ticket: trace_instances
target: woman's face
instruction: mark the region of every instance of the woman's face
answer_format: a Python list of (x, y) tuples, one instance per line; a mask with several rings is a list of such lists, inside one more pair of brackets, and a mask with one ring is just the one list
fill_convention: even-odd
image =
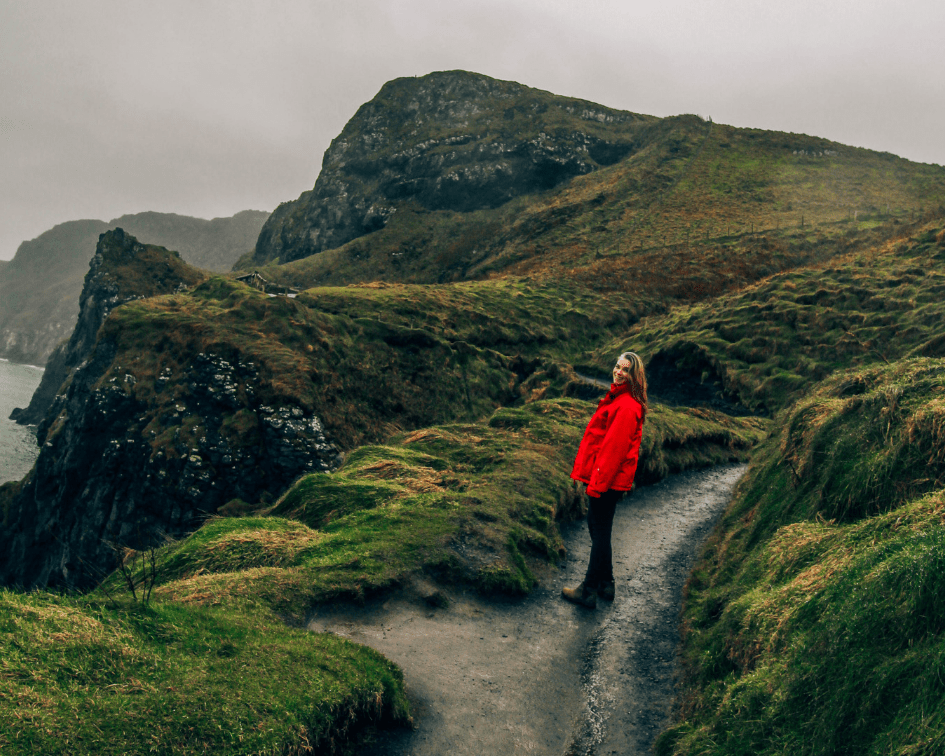
[(630, 370), (631, 364), (628, 360), (622, 359), (618, 359), (617, 363), (613, 370), (613, 383), (619, 385), (628, 381), (630, 377)]

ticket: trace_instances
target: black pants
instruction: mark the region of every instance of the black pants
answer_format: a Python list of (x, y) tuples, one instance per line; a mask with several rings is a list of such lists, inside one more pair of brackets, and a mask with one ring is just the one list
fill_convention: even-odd
[(587, 517), (588, 529), (591, 540), (591, 551), (584, 583), (588, 588), (595, 589), (603, 582), (613, 581), (611, 535), (616, 506), (625, 492), (616, 490), (607, 490), (599, 498), (589, 497), (590, 504)]

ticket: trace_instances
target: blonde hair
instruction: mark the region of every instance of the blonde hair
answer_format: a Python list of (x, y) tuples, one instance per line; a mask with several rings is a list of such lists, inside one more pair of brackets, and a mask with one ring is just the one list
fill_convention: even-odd
[(629, 373), (630, 393), (637, 402), (641, 405), (644, 419), (646, 417), (648, 405), (647, 384), (643, 362), (641, 358), (636, 353), (628, 351), (621, 354), (617, 360), (627, 360), (630, 364)]

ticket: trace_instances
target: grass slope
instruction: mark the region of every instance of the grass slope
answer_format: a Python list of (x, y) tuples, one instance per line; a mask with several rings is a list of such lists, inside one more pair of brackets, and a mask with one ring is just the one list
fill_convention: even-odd
[(819, 385), (780, 418), (777, 432), (754, 456), (750, 470), (704, 552), (689, 584), (684, 617), (686, 674), (681, 721), (661, 737), (656, 751), (661, 754), (934, 754), (945, 750), (945, 601), (945, 538), (941, 535), (945, 507), (945, 390), (942, 359), (916, 358), (839, 373)]
[[(522, 595), (532, 588), (543, 565), (556, 563), (564, 550), (556, 522), (582, 514), (581, 496), (568, 477), (576, 446), (594, 406), (577, 399), (555, 399), (497, 410), (486, 422), (428, 427), (392, 438), (387, 444), (361, 447), (351, 453), (339, 472), (312, 474), (299, 479), (273, 507), (250, 510), (255, 516), (214, 518), (186, 540), (166, 548), (159, 558), (157, 596), (189, 604), (225, 605), (235, 598), (260, 601), (279, 612), (301, 615), (314, 603), (338, 597), (358, 597), (395, 586), (412, 575), (424, 574), (490, 591)], [(765, 421), (733, 418), (702, 410), (671, 410), (656, 406), (647, 419), (641, 456), (640, 480), (651, 483), (672, 472), (741, 459), (764, 434)]]
[[(302, 632), (284, 625), (284, 616), (302, 617), (314, 603), (391, 589), (416, 575), (473, 586), (488, 593), (524, 594), (563, 553), (557, 522), (582, 512), (581, 496), (566, 475), (593, 404), (576, 399), (554, 399), (498, 410), (484, 422), (427, 427), (352, 452), (338, 473), (303, 476), (277, 503), (263, 511), (232, 501), (229, 516), (212, 518), (189, 538), (165, 547), (156, 555), (157, 584), (148, 607), (129, 599), (118, 573), (88, 597), (67, 597), (41, 593), (0, 592), (0, 746), (5, 754), (270, 753), (342, 753), (367, 725), (409, 722), (399, 670), (372, 651), (337, 638)], [(674, 471), (743, 458), (765, 433), (766, 420), (732, 418), (703, 410), (673, 410), (654, 405), (644, 428), (640, 480), (656, 480)], [(130, 565), (143, 564), (129, 553)]]
[(73, 598), (38, 592), (23, 594), (3, 590), (0, 599), (0, 751), (11, 756), (43, 753), (48, 755), (201, 754), (210, 753), (253, 754), (340, 753), (367, 723), (408, 721), (407, 706), (400, 670), (375, 652), (331, 635), (318, 635), (290, 628), (270, 613), (243, 607), (197, 608), (166, 603), (123, 607), (91, 597)]
[[(381, 440), (398, 431), (456, 419), (477, 419), (489, 415), (497, 406), (518, 400), (520, 381), (537, 369), (568, 359), (636, 319), (635, 310), (603, 302), (591, 291), (564, 283), (538, 285), (516, 280), (437, 286), (375, 286), (311, 289), (294, 299), (269, 297), (242, 284), (215, 277), (191, 292), (131, 302), (113, 311), (101, 333), (116, 343), (116, 357), (102, 382), (131, 373), (137, 382), (127, 389), (149, 409), (131, 433), (140, 435), (158, 452), (176, 454), (176, 447), (189, 441), (194, 449), (204, 419), (190, 411), (181, 417), (175, 407), (191, 394), (186, 374), (190, 363), (201, 354), (217, 355), (235, 364), (252, 364), (260, 379), (253, 387), (257, 404), (290, 404), (316, 411), (335, 442), (344, 448)], [(220, 431), (237, 447), (252, 442), (260, 422), (241, 387), (238, 400), (245, 405)], [(159, 381), (162, 372), (176, 377)]]
[(631, 347), (644, 357), (652, 374), (651, 389), (658, 394), (672, 387), (665, 385), (675, 380), (718, 382), (724, 392), (756, 410), (778, 411), (803, 395), (811, 386), (837, 370), (875, 363), (886, 363), (908, 355), (945, 356), (945, 276), (941, 265), (945, 258), (945, 230), (941, 218), (909, 228), (890, 240), (819, 265), (800, 268), (774, 276), (742, 291), (641, 321), (628, 334), (599, 348), (591, 357), (591, 364), (602, 369), (622, 348)]
[[(466, 213), (428, 210), (409, 203), (398, 209), (384, 229), (288, 265), (259, 268), (265, 277), (299, 287), (371, 280), (433, 282), (511, 275), (572, 280), (603, 291), (646, 292), (649, 299), (690, 301), (715, 296), (785, 269), (830, 258), (884, 238), (900, 224), (912, 222), (945, 204), (945, 169), (803, 135), (738, 128), (705, 122), (695, 116), (679, 116), (648, 125), (646, 145), (620, 162), (577, 177), (551, 191), (516, 198), (501, 207)], [(653, 276), (654, 269), (668, 275)]]

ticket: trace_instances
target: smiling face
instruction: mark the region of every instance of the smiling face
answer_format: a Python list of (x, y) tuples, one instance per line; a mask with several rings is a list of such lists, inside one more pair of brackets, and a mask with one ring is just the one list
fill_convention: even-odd
[(615, 385), (620, 385), (628, 381), (630, 377), (630, 373), (631, 363), (625, 359), (619, 359), (613, 370), (613, 381)]

